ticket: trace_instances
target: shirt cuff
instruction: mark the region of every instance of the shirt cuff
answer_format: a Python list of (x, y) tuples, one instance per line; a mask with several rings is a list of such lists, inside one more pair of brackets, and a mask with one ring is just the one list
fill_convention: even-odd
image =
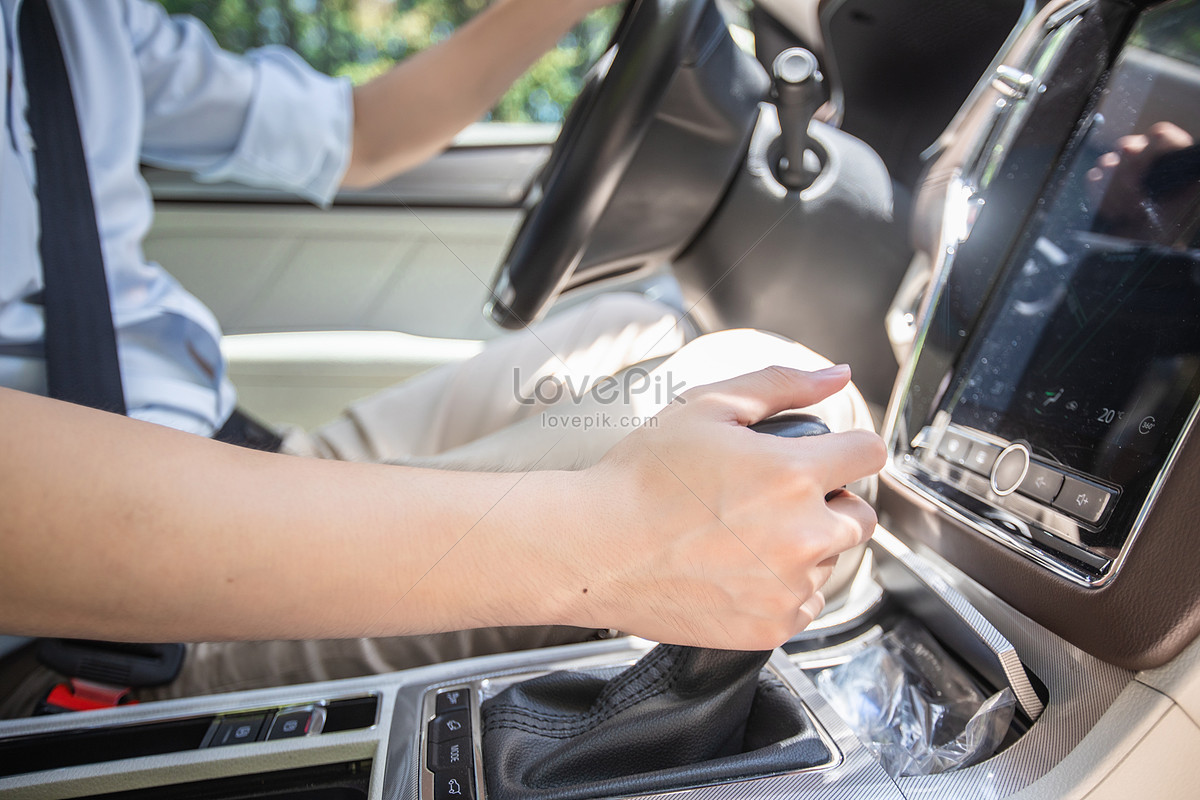
[(348, 80), (330, 77), (316, 72), (292, 51), (279, 47), (266, 47), (246, 54), (255, 66), (255, 86), (245, 125), (237, 145), (229, 157), (196, 175), (199, 180), (210, 182), (232, 181), (292, 191), (320, 206), (331, 205), (350, 160), (353, 124), (352, 88)]

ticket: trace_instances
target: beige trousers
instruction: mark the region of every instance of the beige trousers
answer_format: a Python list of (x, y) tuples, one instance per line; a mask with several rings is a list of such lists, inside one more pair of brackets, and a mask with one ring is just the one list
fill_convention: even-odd
[[(500, 338), (470, 361), (437, 368), (353, 405), (339, 418), (311, 433), (288, 429), (283, 449), (298, 455), (454, 469), (522, 470), (583, 468), (598, 461), (617, 441), (652, 417), (682, 391), (777, 364), (813, 371), (830, 362), (794, 342), (754, 330), (724, 331), (692, 339), (669, 308), (636, 294), (609, 294), (557, 314), (528, 330)], [(181, 677), (167, 687), (140, 692), (143, 701), (360, 676), (471, 656), (575, 642), (611, 635), (606, 631), (559, 628), (505, 628), (411, 637), (330, 641), (205, 643), (192, 645)], [(869, 411), (857, 391), (850, 388), (810, 409), (835, 430), (872, 427)], [(11, 700), (29, 707), (55, 680), (48, 671), (33, 670)], [(0, 717), (24, 713), (7, 700), (0, 700)]]

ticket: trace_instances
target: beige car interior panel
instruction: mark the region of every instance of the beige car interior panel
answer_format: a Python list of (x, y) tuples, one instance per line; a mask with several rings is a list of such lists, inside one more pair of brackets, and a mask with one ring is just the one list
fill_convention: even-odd
[(523, 214), (519, 207), (558, 133), (557, 125), (488, 123), (470, 126), (443, 155), (376, 188), (340, 193), (335, 209), (323, 210), (278, 192), (232, 184), (201, 184), (186, 175), (148, 168), (146, 175), (157, 201), (156, 223), (145, 244), (147, 257), (160, 263), (214, 312), (228, 338), (223, 346), (244, 407), (264, 419), (310, 426), (326, 421), (352, 401), (435, 366), (468, 357), (499, 332), (481, 313), (502, 256)]
[(1098, 786), (1087, 796), (1088, 800), (1116, 800), (1135, 796), (1162, 798), (1175, 797), (1182, 798), (1195, 796), (1196, 787), (1200, 785), (1200, 761), (1194, 756), (1200, 749), (1200, 729), (1179, 707), (1172, 707), (1153, 728)]
[(306, 206), (207, 206), (175, 203), (162, 207), (146, 248), (149, 258), (170, 266), (171, 273), (215, 312), (227, 336), (225, 347), (231, 376), (248, 411), (268, 420), (311, 426), (328, 420), (349, 402), (435, 366), (471, 356), (498, 331), (481, 313), (494, 274), (520, 214), (511, 210), (318, 209)]
[(221, 346), (229, 364), (230, 377), (238, 388), (240, 405), (261, 419), (294, 424), (309, 429), (332, 419), (352, 402), (432, 368), (468, 359), (481, 351), (485, 343), (477, 340), (421, 337), (394, 331), (304, 331), (226, 336)]
[(212, 308), (227, 334), (312, 330), (399, 330), (420, 336), (479, 339), (494, 335), (495, 329), (480, 314), (491, 280), (521, 214), (513, 210), (446, 210), (394, 208), (320, 209), (308, 206), (239, 206), (174, 203), (160, 206), (154, 228), (146, 242), (147, 257), (164, 264), (191, 291)]

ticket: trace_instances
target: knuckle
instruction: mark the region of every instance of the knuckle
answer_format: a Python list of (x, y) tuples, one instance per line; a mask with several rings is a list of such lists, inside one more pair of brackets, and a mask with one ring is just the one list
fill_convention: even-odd
[(882, 463), (888, 458), (888, 447), (883, 442), (883, 438), (873, 431), (865, 431), (861, 427), (841, 434), (847, 446), (861, 457)]
[(833, 574), (834, 568), (832, 567), (825, 567), (820, 570), (818, 578), (815, 582), (816, 584), (816, 589), (819, 591), (827, 585)]
[(718, 412), (729, 404), (729, 399), (722, 393), (710, 386), (700, 386), (686, 390), (675, 402), (682, 406), (687, 406), (706, 413)]
[(839, 552), (844, 552), (858, 545), (863, 540), (863, 523), (860, 518), (860, 515), (855, 515), (843, 517), (841, 523), (838, 542), (839, 546)]
[(843, 514), (831, 514), (825, 524), (819, 548), (815, 548), (810, 566), (814, 566), (831, 554), (843, 552), (851, 547), (857, 542), (859, 535), (858, 526)]
[(1116, 148), (1119, 153), (1126, 155), (1134, 155), (1141, 152), (1148, 145), (1148, 137), (1144, 135), (1125, 136), (1117, 141)]
[(786, 488), (797, 497), (807, 499), (819, 497), (823, 498), (826, 492), (824, 485), (812, 469), (801, 467), (792, 469), (787, 479)]
[(810, 563), (805, 571), (801, 579), (794, 588), (796, 589), (796, 595), (793, 599), (792, 610), (810, 600), (813, 594), (819, 590), (823, 582), (823, 571)]
[(846, 511), (845, 523), (847, 527), (847, 538), (852, 542), (851, 547), (861, 544), (870, 539), (878, 523), (877, 513), (873, 507), (861, 498), (851, 494), (846, 498), (851, 502)]
[(773, 593), (762, 603), (762, 610), (770, 620), (777, 620), (788, 617), (794, 610), (799, 601), (789, 592), (782, 589)]
[(877, 523), (878, 519), (876, 509), (869, 503), (861, 497), (854, 495), (856, 501), (858, 506), (862, 512), (862, 518), (864, 522), (872, 527)]
[(820, 616), (826, 605), (826, 600), (822, 592), (818, 591), (813, 595), (813, 603), (812, 605), (814, 609), (813, 617), (814, 619)]
[(760, 374), (767, 380), (781, 387), (785, 387), (791, 385), (796, 379), (798, 375), (796, 371), (789, 368), (778, 365), (772, 365), (761, 370)]
[(1175, 132), (1178, 128), (1171, 123), (1164, 121), (1158, 121), (1149, 128), (1148, 133), (1149, 138), (1156, 142), (1167, 142), (1174, 138)]
[(886, 463), (888, 455), (888, 449), (882, 438), (873, 433), (868, 433), (864, 441), (864, 450), (870, 462), (875, 468), (876, 472), (882, 469)]
[(795, 392), (801, 374), (797, 371), (783, 366), (773, 365), (767, 367), (752, 375), (751, 379), (757, 386), (759, 391), (765, 394), (775, 395)]
[[(770, 544), (768, 553), (773, 563), (778, 564), (777, 574), (790, 588), (794, 589), (792, 578), (799, 575), (810, 566), (820, 549), (818, 537), (801, 525), (788, 525), (780, 530)], [(795, 597), (789, 597), (794, 605)]]
[(881, 437), (873, 432), (865, 430), (853, 430), (842, 434), (848, 450), (856, 461), (860, 461), (872, 474), (879, 472), (886, 464), (889, 455), (887, 445)]

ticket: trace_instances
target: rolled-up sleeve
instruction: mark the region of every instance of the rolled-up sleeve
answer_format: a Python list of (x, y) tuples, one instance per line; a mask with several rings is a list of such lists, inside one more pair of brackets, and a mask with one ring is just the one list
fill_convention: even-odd
[(129, 29), (144, 88), (145, 124), (141, 158), (152, 165), (189, 171), (204, 181), (233, 181), (294, 192), (320, 205), (331, 202), (349, 162), (353, 121), (350, 82), (326, 76), (312, 69), (293, 51), (280, 47), (266, 47), (237, 56), (221, 50), (207, 29), (192, 17), (171, 17), (152, 0), (127, 0)]

